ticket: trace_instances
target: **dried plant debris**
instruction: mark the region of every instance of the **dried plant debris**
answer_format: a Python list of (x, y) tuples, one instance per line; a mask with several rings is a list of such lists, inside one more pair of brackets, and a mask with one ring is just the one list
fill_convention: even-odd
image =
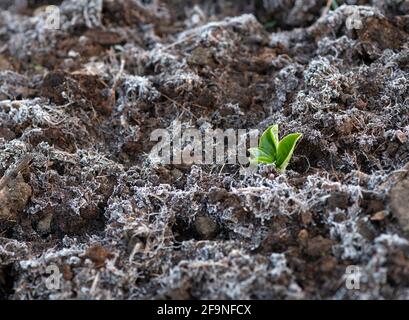
[[(409, 98), (409, 6), (407, 1), (371, 0), (337, 0), (338, 8), (327, 7), (327, 0), (209, 1), (138, 1), (134, 0), (50, 1), (0, 2), (0, 239), (0, 298), (5, 299), (306, 299), (408, 299), (409, 285)], [(263, 131), (273, 123), (280, 124), (280, 134), (298, 132), (304, 134), (285, 173), (280, 174), (265, 165), (247, 177), (239, 175), (240, 165), (161, 165), (151, 162), (147, 155), (155, 144), (149, 139), (153, 130), (170, 127), (177, 120), (186, 128), (257, 129)], [(57, 5), (60, 11), (60, 29), (50, 30), (43, 20), (45, 4)], [(360, 290), (350, 290), (346, 285), (349, 266), (360, 268)], [(60, 273), (57, 287), (50, 286), (49, 277), (53, 270)]]

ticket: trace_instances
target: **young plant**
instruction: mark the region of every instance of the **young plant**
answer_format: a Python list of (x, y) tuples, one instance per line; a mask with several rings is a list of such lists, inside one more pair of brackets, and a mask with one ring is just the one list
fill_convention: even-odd
[(331, 5), (331, 10), (336, 10), (339, 6), (339, 5), (336, 0), (332, 0), (331, 3), (330, 7)]
[(278, 125), (276, 124), (271, 126), (265, 130), (261, 137), (259, 141), (259, 146), (256, 148), (250, 148), (249, 150), (251, 157), (250, 159), (251, 163), (260, 164), (258, 163), (271, 164), (275, 164), (276, 168), (279, 172), (284, 172), (289, 163), (292, 156), (298, 140), (302, 137), (302, 133), (292, 133), (287, 135), (283, 139), (279, 140), (278, 131)]

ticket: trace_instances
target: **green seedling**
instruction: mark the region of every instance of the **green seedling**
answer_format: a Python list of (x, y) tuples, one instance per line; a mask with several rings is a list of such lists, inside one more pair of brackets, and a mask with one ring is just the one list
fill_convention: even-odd
[(331, 10), (336, 10), (339, 6), (339, 5), (336, 0), (332, 0), (331, 3)]
[(254, 164), (274, 164), (276, 168), (279, 172), (284, 172), (292, 156), (298, 140), (302, 137), (302, 133), (292, 133), (279, 140), (278, 131), (278, 126), (276, 123), (265, 130), (260, 139), (258, 147), (249, 149), (250, 155), (250, 162)]
[(273, 20), (271, 20), (267, 22), (264, 24), (264, 26), (266, 29), (271, 29), (275, 27), (277, 25), (277, 21)]

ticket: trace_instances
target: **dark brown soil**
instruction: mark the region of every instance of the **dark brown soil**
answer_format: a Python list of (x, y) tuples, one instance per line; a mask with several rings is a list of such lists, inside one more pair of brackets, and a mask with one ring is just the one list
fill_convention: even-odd
[[(0, 215), (0, 299), (409, 299), (409, 282), (409, 173), (409, 1), (339, 1), (336, 11), (326, 7), (327, 0), (213, 1), (132, 1), (128, 0), (50, 1), (30, 1), (18, 7), (12, 0), (0, 2), (0, 149)], [(175, 119), (194, 128), (260, 129), (278, 122), (281, 133), (300, 132), (304, 135), (285, 174), (279, 174), (267, 166), (247, 178), (239, 175), (240, 165), (156, 165), (147, 156), (155, 143), (149, 140), (152, 130), (170, 127)], [(61, 29), (46, 29), (39, 9), (45, 4), (58, 4), (61, 11)], [(349, 290), (345, 284), (347, 266), (359, 266), (361, 274), (360, 290)], [(57, 265), (62, 274), (60, 289), (46, 289), (47, 266)], [(348, 28), (351, 14), (359, 18), (362, 28)]]

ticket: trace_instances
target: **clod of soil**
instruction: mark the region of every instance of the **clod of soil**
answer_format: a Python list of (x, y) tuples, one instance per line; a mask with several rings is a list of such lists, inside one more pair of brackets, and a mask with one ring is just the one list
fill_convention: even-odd
[(219, 229), (217, 224), (214, 220), (209, 217), (205, 216), (197, 216), (194, 223), (196, 232), (201, 239), (210, 239), (214, 238), (217, 234)]
[(409, 232), (409, 200), (408, 202), (409, 196), (409, 177), (406, 178), (399, 182), (391, 189), (390, 194), (390, 199), (389, 201), (392, 213), (396, 218), (403, 231)]
[[(406, 1), (372, 0), (337, 0), (339, 7), (333, 11), (327, 0), (166, 1), (102, 0), (11, 1), (0, 1), (0, 178), (0, 299), (17, 299), (409, 299), (409, 179), (409, 7)], [(178, 122), (183, 129), (265, 129), (276, 122), (280, 127), (280, 136), (293, 132), (303, 133), (286, 173), (280, 174), (270, 167), (260, 166), (257, 172), (246, 177), (240, 174), (241, 165), (156, 164), (147, 156), (155, 144), (150, 135), (157, 129), (170, 129)], [(60, 11), (60, 29), (49, 30), (44, 17), (46, 4), (56, 4)], [(359, 290), (349, 290), (345, 284), (348, 266), (359, 267), (362, 281)], [(60, 289), (50, 290), (46, 285), (49, 266), (56, 266), (62, 275)]]
[(26, 207), (27, 204), (32, 193), (31, 187), (25, 181), (20, 173), (16, 178), (10, 181), (4, 188), (0, 190), (0, 232), (9, 229), (10, 226), (15, 225), (19, 222), (20, 217), (19, 216)]

